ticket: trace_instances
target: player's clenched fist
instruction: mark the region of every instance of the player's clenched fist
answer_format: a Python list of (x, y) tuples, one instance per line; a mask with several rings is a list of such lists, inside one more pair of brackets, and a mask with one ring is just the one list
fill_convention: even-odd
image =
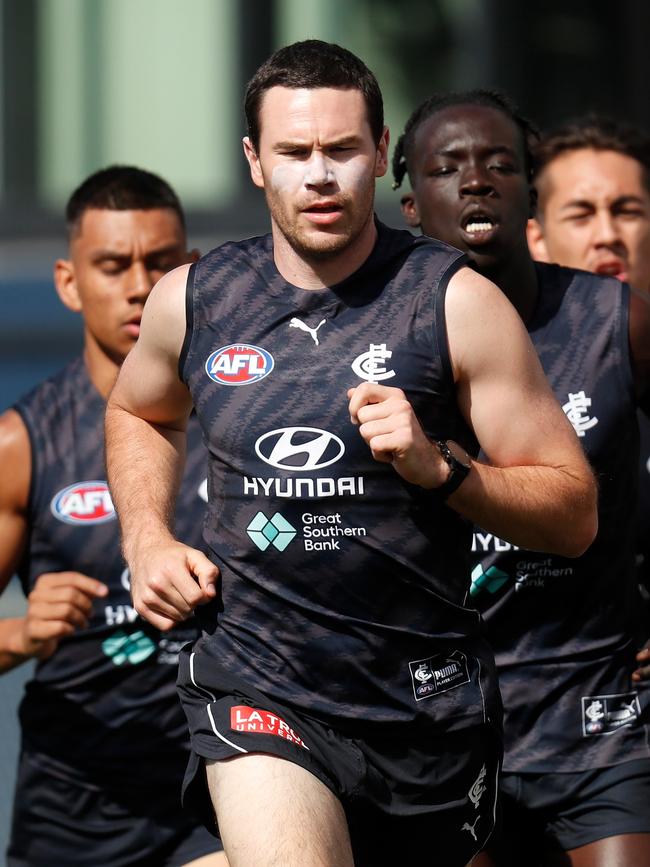
[(401, 389), (374, 384), (365, 383), (348, 391), (349, 411), (353, 424), (359, 425), (359, 432), (370, 448), (374, 459), (381, 462), (391, 463), (399, 474), (408, 482), (427, 488), (436, 488), (443, 484), (449, 472), (448, 468), (439, 451), (425, 434), (410, 403)]
[(53, 653), (60, 639), (88, 626), (94, 599), (107, 596), (108, 588), (102, 582), (77, 572), (68, 571), (56, 573), (43, 573), (37, 580), (33, 589), (29, 595), (27, 611), (22, 623), (21, 640), (23, 646), (20, 650), (22, 655), (46, 658)]
[(171, 629), (175, 624), (188, 618), (197, 606), (211, 601), (216, 595), (215, 583), (220, 571), (202, 552), (172, 540), (159, 544), (150, 544), (139, 547), (135, 555), (129, 559), (131, 571), (131, 589), (134, 606), (138, 613), (154, 626), (163, 631)]

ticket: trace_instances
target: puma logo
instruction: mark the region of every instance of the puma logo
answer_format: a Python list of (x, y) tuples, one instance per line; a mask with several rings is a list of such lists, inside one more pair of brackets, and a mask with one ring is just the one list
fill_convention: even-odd
[(316, 346), (320, 345), (317, 333), (321, 326), (325, 324), (326, 319), (321, 320), (321, 321), (316, 328), (312, 328), (307, 325), (301, 320), (294, 316), (290, 321), (289, 325), (292, 327), (297, 328), (310, 334), (314, 341)]
[(470, 832), (476, 842), (477, 842), (477, 836), (475, 830), (475, 828), (480, 818), (480, 815), (476, 817), (475, 821), (472, 826), (467, 822), (464, 823), (461, 830), (465, 830)]

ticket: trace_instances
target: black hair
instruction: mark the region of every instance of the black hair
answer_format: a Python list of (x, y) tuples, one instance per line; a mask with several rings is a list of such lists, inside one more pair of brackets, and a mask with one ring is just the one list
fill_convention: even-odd
[(401, 184), (412, 160), (416, 132), (422, 123), (438, 112), (448, 107), (466, 105), (475, 105), (488, 107), (498, 110), (516, 124), (521, 134), (527, 177), (532, 180), (534, 168), (533, 145), (539, 136), (537, 129), (532, 123), (520, 114), (515, 104), (502, 92), (492, 89), (474, 89), (466, 91), (435, 94), (424, 102), (412, 113), (405, 126), (404, 131), (397, 141), (393, 154), (392, 167), (394, 180), (393, 189), (397, 189)]
[(613, 151), (632, 158), (642, 165), (645, 185), (650, 190), (650, 135), (632, 124), (617, 121), (612, 118), (594, 113), (590, 113), (572, 120), (543, 134), (535, 150), (535, 176), (539, 177), (546, 166), (561, 154), (575, 150), (586, 149)]
[(161, 208), (171, 208), (177, 215), (183, 228), (185, 228), (185, 220), (183, 210), (177, 195), (168, 183), (155, 174), (132, 166), (114, 165), (98, 171), (86, 178), (72, 194), (67, 202), (65, 214), (69, 232), (72, 233), (79, 228), (84, 212), (89, 209), (124, 210), (149, 210)]
[(260, 134), (260, 106), (265, 92), (275, 86), (297, 89), (332, 88), (358, 90), (363, 94), (366, 105), (368, 121), (376, 144), (380, 141), (384, 126), (383, 103), (381, 92), (375, 76), (357, 56), (339, 45), (312, 39), (294, 43), (278, 50), (261, 65), (247, 86), (244, 104), (249, 137), (254, 148), (258, 151)]

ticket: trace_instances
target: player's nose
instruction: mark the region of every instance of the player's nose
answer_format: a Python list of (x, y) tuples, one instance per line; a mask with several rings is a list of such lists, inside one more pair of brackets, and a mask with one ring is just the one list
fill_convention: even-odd
[(602, 209), (597, 212), (593, 222), (593, 235), (594, 243), (601, 245), (611, 245), (620, 240), (620, 235), (617, 222), (611, 213), (608, 209)]
[(459, 189), (460, 194), (466, 196), (472, 196), (487, 195), (494, 191), (494, 187), (492, 181), (487, 171), (481, 166), (474, 164), (467, 166), (461, 170), (461, 175)]

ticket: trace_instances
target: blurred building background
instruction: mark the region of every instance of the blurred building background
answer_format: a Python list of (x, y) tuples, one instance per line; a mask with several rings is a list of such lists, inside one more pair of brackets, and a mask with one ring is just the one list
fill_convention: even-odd
[[(326, 0), (4, 0), (0, 0), (0, 362), (7, 375), (0, 380), (0, 410), (44, 370), (51, 370), (78, 347), (78, 322), (59, 307), (49, 284), (52, 259), (64, 250), (62, 208), (71, 190), (89, 173), (112, 162), (133, 163), (160, 173), (176, 187), (189, 212), (192, 240), (206, 249), (222, 239), (259, 232), (267, 226), (261, 195), (250, 184), (239, 144), (244, 128), (241, 104), (245, 83), (258, 65), (276, 46), (309, 36), (338, 41), (360, 54), (377, 75), (385, 95), (387, 120), (396, 138), (412, 108), (435, 89), (496, 85), (512, 94), (526, 113), (544, 125), (591, 107), (649, 125), (650, 105), (644, 86), (650, 78), (650, 56), (645, 45), (650, 28), (650, 4), (637, 0), (539, 0)], [(379, 214), (398, 223), (397, 198), (386, 178), (379, 185)]]
[[(178, 190), (188, 212), (191, 244), (206, 250), (222, 240), (266, 231), (267, 221), (261, 195), (250, 185), (240, 143), (245, 128), (241, 106), (246, 81), (273, 48), (298, 39), (314, 37), (339, 42), (359, 54), (376, 73), (385, 96), (387, 119), (395, 140), (413, 107), (436, 89), (500, 86), (513, 96), (525, 114), (544, 126), (592, 108), (650, 127), (650, 104), (645, 87), (650, 78), (650, 5), (644, 0), (518, 0), (137, 0), (0, 0), (0, 409), (76, 353), (80, 345), (80, 322), (58, 304), (50, 279), (52, 260), (66, 252), (62, 209), (69, 193), (89, 173), (114, 162), (133, 163), (161, 174)], [(15, 741), (11, 729), (21, 673), (0, 679), (0, 846), (3, 850)], [(378, 212), (389, 222), (399, 225), (398, 198), (386, 177), (378, 186)], [(0, 614), (12, 613), (19, 604), (14, 588), (4, 598)]]

